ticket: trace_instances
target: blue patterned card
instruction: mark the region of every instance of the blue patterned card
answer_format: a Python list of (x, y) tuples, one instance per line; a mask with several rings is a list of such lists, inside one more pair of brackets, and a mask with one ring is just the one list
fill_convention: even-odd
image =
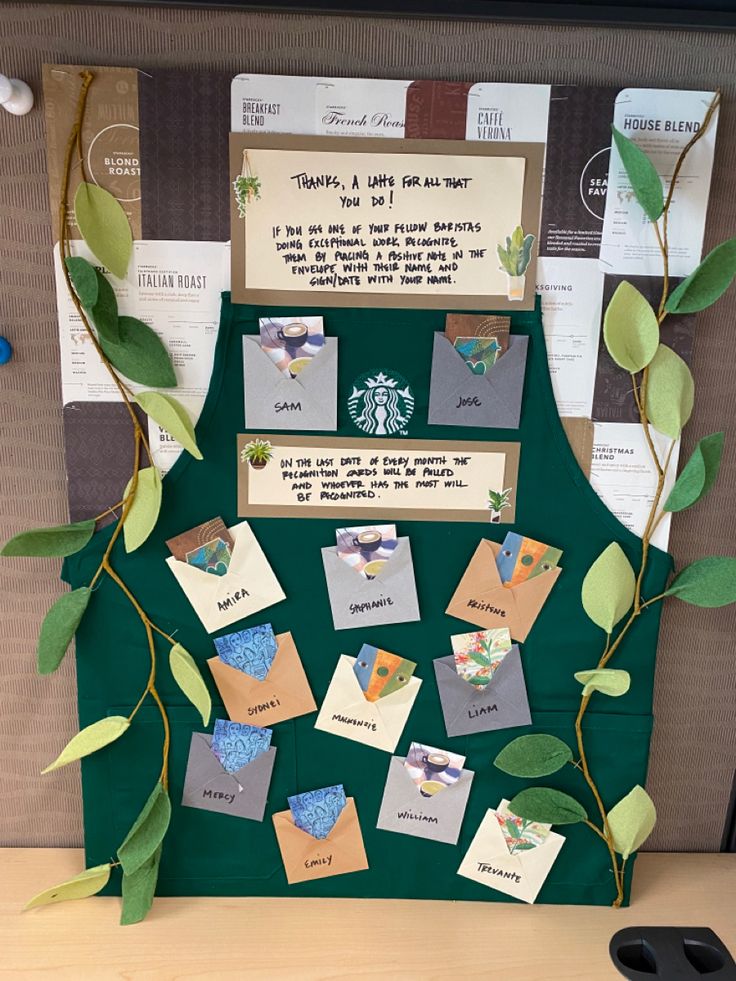
[(231, 774), (241, 769), (270, 747), (272, 730), (226, 720), (218, 719), (215, 722), (211, 746), (212, 751), (226, 771)]
[(342, 785), (337, 785), (295, 795), (288, 798), (288, 803), (296, 826), (318, 839), (326, 838), (332, 830), (346, 804), (346, 796)]
[(278, 646), (271, 624), (262, 624), (213, 639), (219, 657), (223, 662), (261, 681), (266, 678), (273, 662)]

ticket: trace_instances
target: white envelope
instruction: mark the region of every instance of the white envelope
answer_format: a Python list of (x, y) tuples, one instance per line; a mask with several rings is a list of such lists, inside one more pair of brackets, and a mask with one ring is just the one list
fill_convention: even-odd
[(228, 529), (233, 539), (233, 545), (230, 564), (226, 575), (220, 576), (206, 572), (170, 556), (166, 561), (208, 633), (218, 630), (285, 599), (285, 595), (248, 523), (244, 521)]
[[(529, 903), (534, 902), (551, 869), (566, 839), (551, 830), (545, 841), (533, 849), (514, 855), (510, 854), (494, 810), (488, 809), (458, 870), (458, 874)], [(502, 809), (509, 802), (502, 799), (498, 809)]]
[(314, 727), (389, 752), (393, 752), (400, 738), (422, 682), (413, 676), (407, 685), (395, 692), (373, 702), (367, 701), (353, 670), (355, 658), (341, 654)]

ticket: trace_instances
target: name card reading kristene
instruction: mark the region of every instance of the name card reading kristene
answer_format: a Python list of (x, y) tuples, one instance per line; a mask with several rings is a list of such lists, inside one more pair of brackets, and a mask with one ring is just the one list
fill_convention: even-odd
[[(404, 520), (472, 521), (512, 523), (515, 519), (515, 502), (520, 450), (520, 443), (464, 442), (297, 437), (268, 434), (247, 434), (238, 437), (238, 512), (239, 516), (292, 517), (344, 517), (346, 513), (362, 519), (389, 518)], [(505, 492), (508, 503), (499, 513), (490, 504)]]

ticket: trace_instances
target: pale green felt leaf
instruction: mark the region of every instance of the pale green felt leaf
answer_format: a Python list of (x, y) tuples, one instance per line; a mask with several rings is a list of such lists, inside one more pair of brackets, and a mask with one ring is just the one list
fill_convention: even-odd
[(116, 369), (127, 378), (140, 384), (163, 388), (176, 387), (177, 382), (170, 356), (157, 334), (147, 325), (134, 317), (120, 316), (118, 320), (119, 338), (118, 342), (112, 342), (100, 336), (100, 344), (105, 354)]
[(91, 589), (85, 586), (62, 595), (49, 610), (41, 626), (37, 646), (37, 661), (39, 673), (43, 675), (53, 673), (59, 666), (86, 610), (91, 596)]
[(83, 257), (68, 256), (65, 260), (65, 264), (75, 291), (82, 306), (86, 308), (92, 308), (98, 300), (98, 287), (97, 270)]
[(171, 649), (169, 662), (173, 677), (184, 694), (199, 712), (204, 726), (208, 726), (211, 710), (211, 697), (197, 665), (193, 658), (183, 646), (177, 643)]
[(94, 305), (89, 311), (90, 317), (97, 331), (100, 342), (104, 341), (109, 344), (114, 344), (120, 342), (120, 332), (117, 300), (113, 289), (108, 280), (99, 271), (95, 270), (98, 287), (97, 299)]
[(683, 468), (662, 509), (671, 512), (679, 512), (695, 504), (707, 494), (716, 480), (720, 467), (724, 442), (724, 432), (716, 432), (700, 440), (687, 463)]
[(656, 823), (656, 809), (650, 797), (642, 787), (637, 785), (633, 790), (614, 806), (607, 815), (607, 822), (612, 835), (615, 849), (625, 859), (638, 850), (650, 835)]
[(624, 670), (603, 668), (576, 672), (573, 677), (584, 686), (583, 691), (584, 696), (590, 695), (595, 691), (614, 697), (621, 696), (629, 690), (631, 680), (628, 672)]
[(44, 774), (93, 753), (118, 739), (129, 727), (130, 721), (124, 716), (109, 716), (98, 721), (85, 728), (72, 738), (56, 760), (41, 772)]
[(712, 608), (724, 606), (736, 602), (736, 558), (724, 556), (711, 556), (693, 562), (676, 575), (664, 593), (665, 596), (672, 595), (683, 601), (696, 606)]
[(513, 776), (528, 778), (535, 778), (548, 775), (557, 771), (572, 760), (572, 752), (568, 745), (557, 737), (546, 734), (529, 734), (514, 739), (498, 754), (494, 761), (494, 765), (501, 770)]
[(617, 288), (612, 297), (605, 312), (603, 330), (606, 347), (613, 360), (621, 367), (631, 373), (639, 372), (651, 362), (657, 350), (659, 342), (659, 327), (656, 315), (646, 298), (630, 283), (623, 281)]
[(188, 451), (193, 456), (200, 461), (203, 457), (197, 446), (193, 426), (187, 411), (176, 398), (167, 394), (156, 392), (141, 392), (136, 396), (136, 400), (146, 413)]
[(583, 581), (581, 594), (583, 607), (589, 618), (608, 634), (627, 612), (633, 603), (635, 592), (635, 573), (629, 561), (618, 543), (612, 542), (598, 557), (588, 571)]
[(151, 857), (147, 860), (132, 874), (123, 874), (122, 881), (122, 905), (120, 925), (131, 925), (139, 922), (144, 919), (151, 907), (155, 893), (162, 849), (160, 844)]
[(162, 783), (158, 782), (136, 820), (118, 850), (118, 856), (125, 874), (132, 875), (152, 856), (161, 843), (167, 831), (171, 815), (171, 803), (167, 792)]
[(713, 304), (728, 288), (736, 274), (736, 238), (732, 238), (714, 248), (694, 271), (676, 287), (668, 298), (665, 309), (669, 312), (682, 314), (697, 312)]
[(508, 808), (511, 813), (530, 821), (552, 824), (571, 824), (578, 823), (587, 819), (587, 814), (583, 807), (573, 798), (567, 794), (551, 788), (539, 787), (532, 787), (521, 791), (509, 802)]
[[(145, 542), (155, 527), (160, 511), (162, 496), (162, 481), (157, 467), (151, 466), (138, 471), (135, 495), (131, 505), (126, 514), (123, 531), (126, 552), (133, 552)], [(123, 498), (127, 498), (132, 482), (132, 477), (124, 491)]]
[(651, 222), (655, 222), (663, 214), (664, 200), (662, 182), (654, 166), (646, 153), (614, 126), (611, 126), (615, 144), (637, 200)]
[(29, 557), (65, 557), (81, 550), (89, 542), (94, 532), (96, 522), (92, 519), (65, 525), (33, 529), (20, 533), (9, 540), (0, 551), (0, 555), (10, 557), (24, 556)]
[(82, 181), (75, 192), (74, 207), (75, 217), (82, 237), (96, 258), (117, 277), (121, 279), (125, 278), (132, 250), (132, 234), (126, 214), (116, 199), (108, 192), (95, 184)]
[(647, 418), (656, 430), (673, 439), (677, 439), (690, 417), (694, 402), (694, 383), (691, 372), (683, 359), (674, 350), (661, 343), (649, 366), (645, 397)]
[(75, 877), (43, 891), (35, 896), (24, 906), (24, 910), (30, 909), (63, 901), (86, 898), (99, 892), (107, 883), (110, 876), (111, 867), (109, 863), (86, 869)]

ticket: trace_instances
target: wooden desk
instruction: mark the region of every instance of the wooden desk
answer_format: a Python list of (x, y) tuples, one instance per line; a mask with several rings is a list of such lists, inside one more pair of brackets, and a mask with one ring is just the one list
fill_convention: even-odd
[(93, 898), (18, 914), (23, 903), (41, 889), (76, 874), (82, 867), (82, 851), (69, 849), (0, 849), (0, 979), (49, 979), (56, 981), (122, 981), (203, 981), (207, 979), (287, 979), (291, 981), (344, 981), (348, 979), (392, 981), (431, 981), (509, 977), (519, 981), (592, 981), (621, 978), (608, 959), (608, 942), (615, 931), (629, 925), (683, 925), (711, 927), (736, 953), (736, 854), (647, 854), (638, 859), (633, 907), (624, 909), (394, 901), (183, 898), (157, 900), (145, 923), (118, 928), (119, 900), (112, 898)]

